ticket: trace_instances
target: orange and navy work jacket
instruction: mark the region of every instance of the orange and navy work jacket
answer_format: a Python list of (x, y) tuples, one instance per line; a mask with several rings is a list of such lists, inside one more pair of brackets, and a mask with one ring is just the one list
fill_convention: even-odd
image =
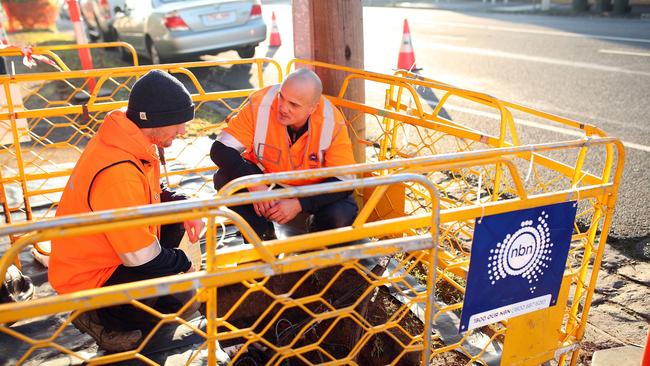
[[(266, 173), (280, 172), (355, 164), (350, 140), (343, 115), (327, 98), (321, 96), (317, 107), (309, 119), (308, 131), (292, 144), (288, 136), (287, 127), (277, 122), (278, 96), (280, 84), (264, 88), (252, 94), (248, 103), (228, 123), (217, 139), (225, 145), (240, 151), (243, 157), (259, 166)], [(302, 185), (319, 182), (323, 179), (303, 179), (286, 183), (293, 185)], [(353, 176), (339, 176), (341, 180), (353, 178)]]
[[(137, 126), (127, 118), (123, 110), (109, 112), (97, 133), (89, 142), (74, 169), (65, 188), (55, 216), (70, 215), (160, 202), (160, 164), (155, 146), (148, 142)], [(49, 281), (58, 293), (68, 293), (80, 290), (101, 287), (109, 278), (119, 265), (136, 266), (146, 263), (155, 258), (161, 251), (159, 240), (159, 226), (149, 226), (76, 237), (69, 237), (52, 240), (52, 247), (49, 268)]]

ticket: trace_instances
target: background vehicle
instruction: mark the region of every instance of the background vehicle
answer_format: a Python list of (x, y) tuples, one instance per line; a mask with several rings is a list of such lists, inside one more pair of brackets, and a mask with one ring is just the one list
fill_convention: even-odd
[(196, 57), (205, 54), (212, 54), (229, 50), (236, 50), (241, 58), (249, 58), (254, 56), (256, 46), (266, 38), (266, 25), (263, 20), (259, 0), (144, 0), (126, 0), (123, 7), (117, 13), (113, 24), (118, 40), (130, 43), (138, 53), (149, 57), (154, 64), (163, 63), (175, 59)]
[(80, 11), (86, 24), (88, 36), (91, 41), (96, 41), (100, 38), (107, 42), (116, 40), (116, 34), (113, 26), (113, 22), (115, 18), (114, 9), (116, 7), (124, 7), (125, 0), (80, 0)]

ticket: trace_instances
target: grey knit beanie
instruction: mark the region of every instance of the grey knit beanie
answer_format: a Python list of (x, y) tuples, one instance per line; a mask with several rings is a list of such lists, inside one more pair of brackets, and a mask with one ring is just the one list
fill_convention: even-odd
[(151, 128), (168, 126), (188, 122), (194, 118), (194, 106), (190, 94), (183, 84), (170, 74), (158, 69), (150, 71), (135, 82), (130, 94), (126, 113), (128, 118), (141, 128)]

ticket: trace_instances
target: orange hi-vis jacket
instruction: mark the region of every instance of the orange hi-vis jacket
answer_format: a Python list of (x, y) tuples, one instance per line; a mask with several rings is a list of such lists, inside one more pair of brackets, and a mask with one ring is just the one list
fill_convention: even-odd
[[(344, 117), (338, 109), (334, 107), (328, 99), (322, 96), (314, 113), (310, 116), (308, 130), (292, 145), (287, 132), (287, 127), (277, 122), (278, 94), (281, 85), (274, 85), (262, 89), (252, 94), (249, 101), (236, 116), (231, 119), (217, 139), (225, 145), (239, 150), (244, 149), (243, 157), (260, 166), (265, 173), (271, 173), (355, 164)], [(293, 185), (303, 185), (322, 181), (322, 179), (303, 179), (286, 183)], [(343, 176), (338, 178), (344, 180), (352, 177)]]
[[(65, 188), (55, 216), (70, 215), (117, 208), (134, 206), (160, 202), (160, 164), (155, 146), (148, 142), (137, 126), (127, 118), (123, 110), (116, 110), (109, 113), (95, 136), (90, 140), (74, 169)], [(158, 239), (160, 230), (159, 226), (149, 226), (76, 237), (69, 237), (52, 240), (52, 248), (49, 269), (49, 281), (58, 293), (68, 293), (80, 290), (101, 287), (109, 278), (119, 265), (138, 265), (154, 258), (161, 251)]]

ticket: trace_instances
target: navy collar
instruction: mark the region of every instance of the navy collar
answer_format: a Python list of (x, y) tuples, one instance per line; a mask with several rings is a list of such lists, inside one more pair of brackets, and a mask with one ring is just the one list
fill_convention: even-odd
[(309, 118), (306, 123), (299, 129), (297, 131), (292, 128), (289, 126), (287, 126), (287, 132), (292, 145), (293, 144), (300, 138), (300, 137), (306, 133), (309, 127)]

